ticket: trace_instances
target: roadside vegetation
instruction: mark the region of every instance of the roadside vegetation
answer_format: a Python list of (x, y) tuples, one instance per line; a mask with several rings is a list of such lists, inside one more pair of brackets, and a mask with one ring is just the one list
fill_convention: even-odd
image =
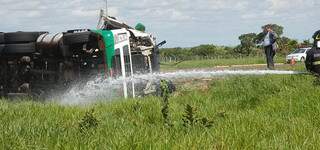
[[(162, 69), (166, 71), (168, 70), (185, 69), (206, 68), (210, 68), (220, 66), (242, 65), (259, 64), (266, 64), (264, 50), (260, 44), (263, 38), (264, 34), (262, 33), (246, 33), (239, 36), (240, 44), (234, 47), (224, 46), (219, 46), (212, 44), (206, 44), (188, 48), (183, 48), (179, 47), (173, 48), (165, 48), (161, 49), (160, 53), (162, 65)], [(284, 27), (276, 24), (269, 24), (261, 27), (263, 28), (270, 25), (278, 36), (277, 43), (278, 47), (277, 52), (275, 58), (275, 63), (285, 63), (285, 59), (286, 55), (290, 53), (296, 49), (300, 47), (311, 47), (312, 43), (308, 39), (301, 42), (291, 38), (283, 36)], [(287, 66), (281, 66), (282, 68)]]
[[(184, 60), (194, 60), (198, 58), (211, 58), (218, 59), (225, 58), (223, 59), (230, 58), (257, 57), (261, 57), (264, 56), (264, 52), (263, 48), (260, 43), (263, 41), (264, 35), (262, 32), (258, 33), (250, 32), (252, 33), (246, 33), (239, 35), (238, 39), (240, 44), (236, 46), (222, 46), (211, 44), (205, 44), (197, 46), (186, 48), (179, 47), (171, 48), (164, 48), (160, 50), (160, 55), (162, 59), (166, 61), (169, 60), (181, 61)], [(275, 24), (268, 24), (261, 27), (264, 28), (267, 26), (271, 26), (277, 35), (277, 46), (278, 44), (277, 56), (284, 57), (296, 49), (300, 47), (311, 47), (312, 45), (311, 40), (307, 39), (303, 41), (299, 41), (293, 38), (287, 37), (283, 35), (285, 29), (283, 26)]]
[[(220, 66), (224, 66), (241, 65), (246, 65), (261, 64), (265, 64), (266, 62), (265, 57), (243, 57), (245, 58), (241, 58), (217, 59), (212, 59), (192, 60), (168, 62), (165, 62), (161, 63), (161, 69), (164, 71), (182, 69), (195, 69), (208, 68), (212, 68)], [(285, 62), (285, 57), (278, 56), (276, 57), (275, 58), (275, 63), (280, 63), (284, 64)]]
[(222, 79), (205, 80), (206, 85), (197, 83), (201, 80), (190, 80), (191, 87), (181, 85), (176, 93), (168, 96), (166, 101), (159, 97), (149, 97), (127, 100), (115, 100), (111, 102), (103, 102), (86, 106), (63, 106), (58, 104), (33, 102), (28, 100), (18, 101), (0, 100), (0, 149), (169, 149), (293, 149), (317, 149), (320, 145), (320, 136), (319, 131), (320, 119), (319, 115), (320, 105), (319, 97), (320, 87), (311, 75), (268, 75), (264, 76), (234, 76)]

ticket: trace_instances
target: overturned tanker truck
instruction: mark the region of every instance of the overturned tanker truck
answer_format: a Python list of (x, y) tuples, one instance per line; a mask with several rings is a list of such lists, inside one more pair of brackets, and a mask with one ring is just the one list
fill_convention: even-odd
[(99, 23), (98, 28), (94, 30), (88, 29), (78, 29), (60, 33), (54, 34), (46, 32), (22, 32), (0, 33), (0, 92), (0, 97), (23, 96), (27, 96), (42, 97), (51, 92), (62, 91), (66, 90), (71, 85), (76, 82), (88, 80), (90, 77), (100, 75), (107, 78), (112, 77), (126, 77), (131, 76), (136, 73), (146, 73), (159, 71), (160, 66), (159, 61), (159, 47), (166, 43), (165, 41), (157, 44), (155, 38), (150, 34), (144, 32), (145, 28), (142, 24), (138, 24), (135, 29), (117, 20), (113, 17), (101, 17)]

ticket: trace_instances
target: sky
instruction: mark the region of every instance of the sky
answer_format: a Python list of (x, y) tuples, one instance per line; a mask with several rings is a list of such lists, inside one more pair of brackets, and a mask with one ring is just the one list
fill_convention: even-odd
[[(288, 37), (302, 41), (310, 38), (315, 31), (320, 29), (320, 0), (163, 0), (159, 1), (151, 0), (108, 0), (108, 11), (109, 15), (113, 16), (126, 23), (133, 26), (140, 22), (146, 26), (147, 31), (156, 36), (158, 41), (167, 40), (167, 47), (189, 47), (204, 44), (210, 44), (232, 46), (239, 44), (238, 36), (245, 33), (260, 32), (262, 25), (272, 23), (278, 24), (284, 27), (284, 35)], [(57, 1), (51, 0), (29, 0), (25, 1), (17, 0), (0, 0), (0, 20), (1, 18), (0, 32), (27, 31), (48, 31), (52, 33), (65, 31), (71, 29), (87, 28), (94, 29), (97, 25), (99, 13), (99, 9), (105, 8), (105, 0), (61, 0)]]

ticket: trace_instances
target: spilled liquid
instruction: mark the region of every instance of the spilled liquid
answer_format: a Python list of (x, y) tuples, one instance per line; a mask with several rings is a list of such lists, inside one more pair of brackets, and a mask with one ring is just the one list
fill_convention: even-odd
[(190, 71), (181, 71), (162, 73), (158, 73), (138, 75), (124, 79), (123, 78), (113, 79), (95, 78), (85, 83), (80, 83), (75, 85), (71, 88), (64, 94), (58, 98), (60, 103), (69, 105), (86, 104), (99, 101), (109, 101), (123, 97), (123, 84), (126, 83), (128, 84), (129, 92), (132, 91), (132, 83), (137, 85), (151, 81), (155, 82), (160, 80), (165, 79), (173, 81), (182, 79), (186, 80), (218, 77), (223, 77), (239, 75), (261, 75), (274, 74), (281, 75), (299, 74), (303, 72), (290, 71), (270, 70), (218, 70), (214, 71), (206, 70), (194, 70)]

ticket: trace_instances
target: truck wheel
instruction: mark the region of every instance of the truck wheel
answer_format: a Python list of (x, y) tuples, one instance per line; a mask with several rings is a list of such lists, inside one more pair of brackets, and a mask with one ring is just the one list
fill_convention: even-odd
[(32, 42), (36, 42), (37, 38), (42, 34), (46, 33), (48, 32), (13, 32), (9, 33), (5, 33), (4, 36), (5, 43), (10, 44), (23, 43)]
[(36, 48), (35, 43), (27, 43), (23, 44), (9, 44), (5, 45), (3, 52), (7, 54), (25, 54), (32, 53), (36, 52)]
[(4, 33), (2, 32), (0, 32), (0, 44), (3, 44), (4, 42)]
[(1, 55), (5, 46), (4, 44), (0, 44), (0, 55)]
[(66, 33), (63, 38), (63, 40), (64, 44), (69, 45), (77, 44), (82, 43), (86, 43), (90, 41), (90, 35), (93, 33), (88, 31), (87, 32), (73, 33)]

